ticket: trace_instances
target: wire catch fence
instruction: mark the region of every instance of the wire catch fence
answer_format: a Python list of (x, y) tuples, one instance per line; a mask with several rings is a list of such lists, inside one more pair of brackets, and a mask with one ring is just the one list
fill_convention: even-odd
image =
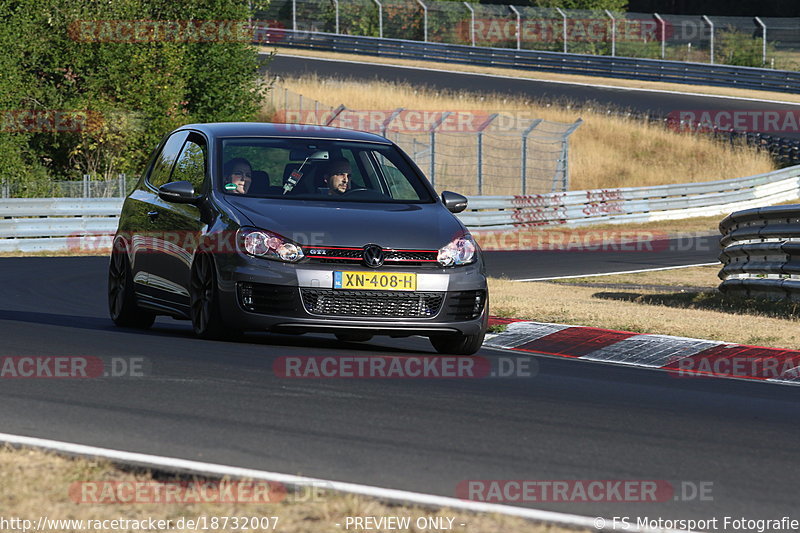
[(350, 109), (342, 105), (335, 108), (284, 88), (276, 88), (272, 92), (273, 122), (332, 126), (371, 132), (382, 135), (400, 146), (424, 172), (437, 190), (451, 189), (467, 195), (499, 195), (532, 194), (566, 191), (569, 187), (569, 137), (582, 123), (581, 118), (571, 124), (547, 121), (510, 114), (463, 110), (428, 111), (400, 108), (381, 110)]

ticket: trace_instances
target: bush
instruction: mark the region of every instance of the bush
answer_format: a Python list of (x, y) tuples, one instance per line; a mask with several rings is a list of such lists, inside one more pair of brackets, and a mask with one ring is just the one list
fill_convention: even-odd
[[(719, 32), (718, 47), (719, 61), (728, 65), (758, 67), (763, 67), (763, 41), (761, 37), (752, 35), (737, 31), (733, 27), (729, 27), (724, 30)], [(768, 42), (767, 54), (774, 54), (774, 46)]]
[[(0, 136), (3, 164), (0, 168), (0, 181), (22, 182), (48, 175), (55, 179), (70, 179), (88, 173), (109, 177), (121, 172), (136, 174), (141, 171), (151, 150), (165, 133), (188, 122), (255, 120), (266, 90), (260, 83), (257, 50), (244, 38), (227, 42), (167, 42), (110, 42), (99, 33), (92, 33), (80, 28), (100, 28), (98, 21), (127, 21), (146, 20), (169, 21), (247, 21), (249, 14), (248, 3), (237, 0), (200, 0), (189, 3), (165, 3), (158, 0), (115, 0), (111, 3), (88, 0), (7, 0), (0, 4), (0, 70), (0, 108), (7, 119), (16, 110), (89, 112), (88, 128), (56, 132), (33, 131), (13, 132), (13, 124), (4, 123)], [(81, 27), (80, 21), (91, 21)]]

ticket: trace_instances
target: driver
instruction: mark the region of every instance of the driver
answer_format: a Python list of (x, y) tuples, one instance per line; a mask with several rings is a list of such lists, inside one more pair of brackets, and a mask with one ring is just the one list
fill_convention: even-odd
[(223, 170), (223, 174), (225, 181), (225, 190), (236, 194), (245, 194), (249, 189), (252, 179), (252, 168), (248, 160), (243, 158), (234, 158), (225, 163)]
[(351, 177), (352, 169), (350, 163), (345, 159), (336, 159), (329, 162), (325, 168), (323, 176), (323, 180), (328, 190), (328, 195), (333, 196), (338, 196), (347, 192), (351, 186)]

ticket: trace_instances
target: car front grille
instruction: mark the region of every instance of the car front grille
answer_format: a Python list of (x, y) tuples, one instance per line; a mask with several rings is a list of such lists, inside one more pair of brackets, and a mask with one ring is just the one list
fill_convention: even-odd
[[(315, 247), (304, 247), (305, 254), (309, 261), (318, 263), (335, 264), (363, 264), (363, 248), (329, 247)], [(437, 259), (438, 251), (432, 250), (404, 250), (384, 249), (384, 266), (417, 266), (440, 267)]]
[(306, 310), (311, 314), (332, 316), (353, 317), (417, 318), (429, 318), (435, 316), (441, 308), (445, 293), (439, 292), (403, 292), (379, 291), (340, 290), (301, 288), (301, 297)]
[(238, 299), (243, 309), (254, 313), (292, 317), (303, 316), (307, 313), (317, 315), (347, 317), (406, 318), (431, 318), (439, 315), (439, 320), (456, 322), (471, 320), (480, 316), (486, 303), (486, 291), (478, 290), (451, 292), (372, 291), (308, 288), (245, 282), (239, 282), (237, 286)]

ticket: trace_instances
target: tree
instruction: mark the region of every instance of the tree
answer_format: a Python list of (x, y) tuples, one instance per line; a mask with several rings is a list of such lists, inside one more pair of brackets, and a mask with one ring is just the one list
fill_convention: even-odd
[[(109, 176), (117, 172), (138, 173), (160, 138), (174, 128), (190, 122), (211, 121), (254, 120), (264, 98), (264, 88), (260, 84), (258, 56), (245, 26), (250, 14), (247, 3), (236, 0), (199, 0), (189, 3), (166, 3), (159, 0), (115, 0), (109, 3), (90, 0), (6, 0), (0, 4), (0, 69), (0, 110), (5, 110), (5, 123), (0, 133), (0, 149), (3, 156), (0, 179), (29, 181), (46, 175), (62, 179), (90, 172)], [(37, 116), (74, 115), (80, 127), (51, 130), (29, 123), (14, 123), (13, 117), (27, 113)], [(209, 21), (211, 33), (197, 34), (202, 21)], [(163, 28), (181, 29), (170, 33)]]
[(531, 0), (532, 5), (539, 7), (552, 8), (592, 10), (602, 10), (607, 9), (611, 11), (622, 12), (626, 11), (628, 6), (628, 0)]

